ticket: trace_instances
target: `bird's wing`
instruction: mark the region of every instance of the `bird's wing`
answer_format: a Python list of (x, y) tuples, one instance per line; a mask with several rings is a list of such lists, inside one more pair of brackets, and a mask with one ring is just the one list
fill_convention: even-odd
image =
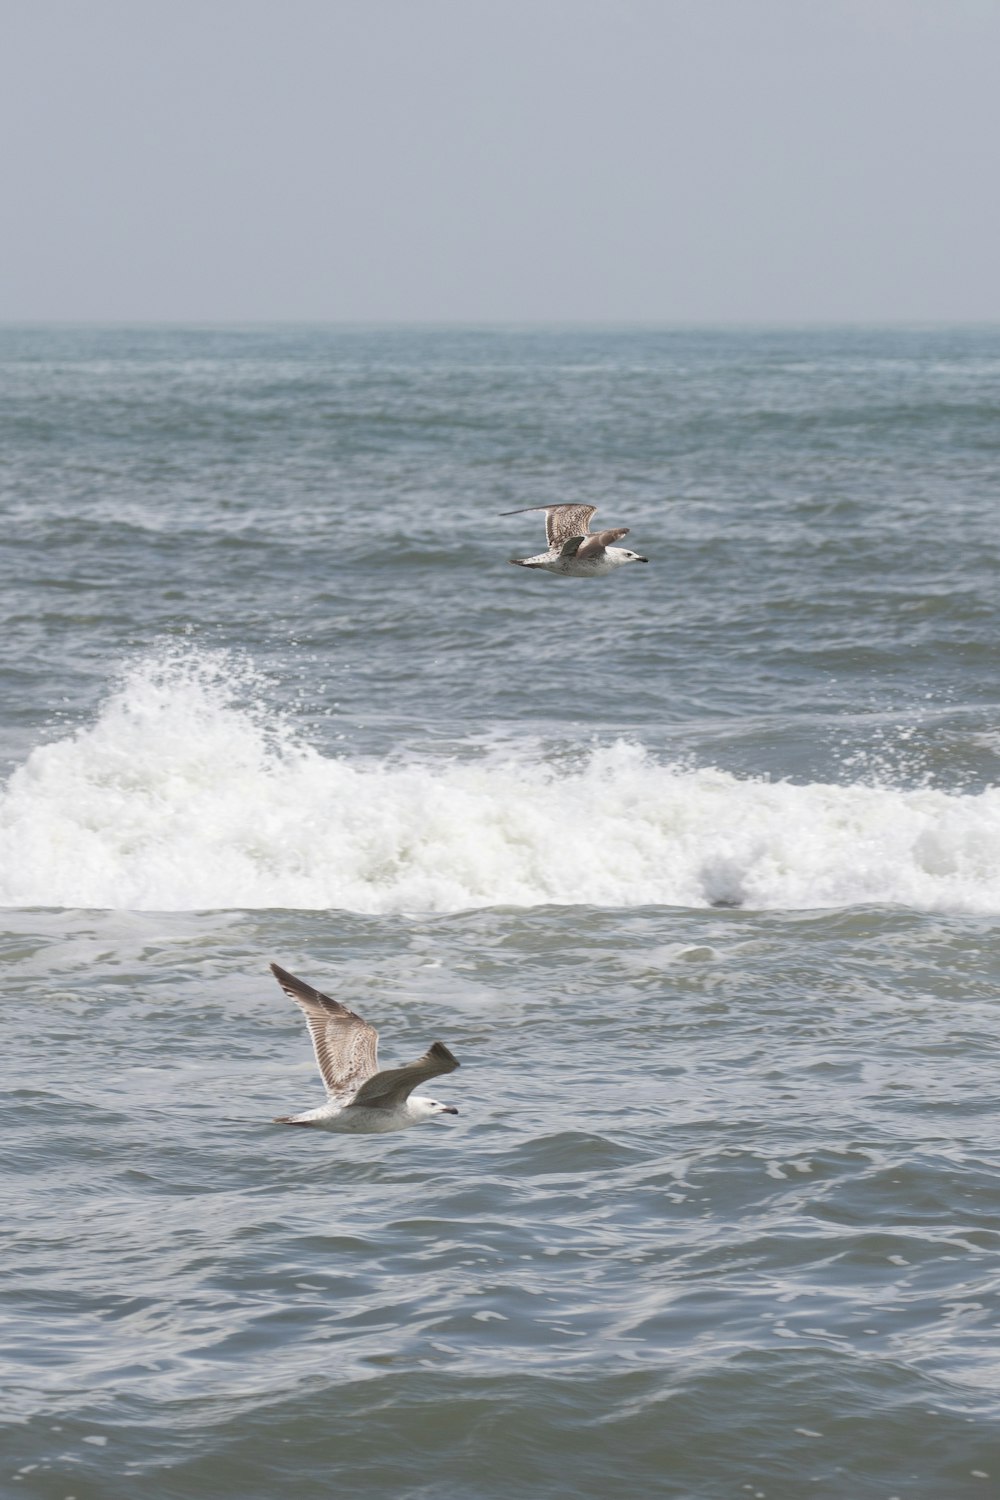
[(628, 534), (629, 528), (608, 529), (584, 539), (575, 554), (578, 559), (596, 558), (602, 554), (607, 547)]
[(588, 534), (590, 518), (596, 513), (597, 507), (572, 503), (528, 507), (501, 514), (510, 515), (542, 510), (546, 517), (546, 537), (551, 548), (558, 549), (571, 537)]
[(378, 1035), (376, 1029), (346, 1007), (296, 978), (273, 962), (270, 967), (283, 990), (303, 1010), (312, 1040), (318, 1068), (329, 1095), (339, 1100), (351, 1097), (377, 1070)]
[(403, 1103), (416, 1086), (426, 1080), (455, 1070), (460, 1064), (443, 1043), (436, 1041), (421, 1058), (407, 1065), (378, 1072), (365, 1081), (350, 1105), (363, 1105), (370, 1108), (392, 1109)]

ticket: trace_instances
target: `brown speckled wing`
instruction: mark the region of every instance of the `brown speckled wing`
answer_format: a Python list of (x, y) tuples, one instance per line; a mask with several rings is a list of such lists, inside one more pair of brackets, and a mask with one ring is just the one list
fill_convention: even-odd
[(599, 556), (607, 547), (628, 534), (629, 528), (619, 528), (606, 530), (588, 537), (583, 541), (576, 554), (579, 559), (594, 558)]
[(311, 1037), (319, 1071), (330, 1096), (339, 1101), (349, 1101), (365, 1081), (377, 1072), (378, 1034), (374, 1027), (343, 1005), (296, 978), (273, 962), (270, 967), (283, 990), (303, 1011)]
[(402, 1103), (416, 1086), (427, 1079), (453, 1071), (460, 1066), (458, 1061), (443, 1043), (435, 1041), (425, 1054), (413, 1063), (397, 1068), (384, 1070), (369, 1078), (362, 1086), (352, 1104), (375, 1108), (393, 1109)]
[(550, 507), (546, 511), (546, 533), (550, 548), (559, 549), (571, 537), (588, 535), (590, 518), (595, 514), (597, 507), (577, 504), (566, 504)]
[(544, 511), (546, 518), (546, 538), (551, 549), (559, 551), (567, 540), (578, 535), (587, 536), (590, 518), (596, 513), (597, 506), (568, 503), (549, 506), (539, 506), (527, 507), (500, 514), (505, 516), (526, 513), (534, 511)]

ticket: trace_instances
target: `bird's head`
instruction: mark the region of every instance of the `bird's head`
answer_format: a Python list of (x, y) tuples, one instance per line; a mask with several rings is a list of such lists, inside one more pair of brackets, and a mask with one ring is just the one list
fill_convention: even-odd
[(411, 1096), (410, 1107), (411, 1113), (415, 1114), (418, 1120), (428, 1119), (434, 1116), (443, 1115), (458, 1115), (459, 1111), (456, 1107), (447, 1105), (433, 1099), (423, 1096)]

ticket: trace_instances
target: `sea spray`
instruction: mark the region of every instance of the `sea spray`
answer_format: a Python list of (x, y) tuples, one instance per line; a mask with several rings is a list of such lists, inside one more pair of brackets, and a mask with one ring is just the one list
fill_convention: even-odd
[(0, 794), (0, 900), (4, 904), (167, 910), (246, 907), (339, 908), (363, 912), (439, 912), (501, 904), (722, 905), (793, 909), (896, 902), (919, 909), (977, 913), (1000, 912), (1000, 790), (969, 795), (883, 785), (795, 784), (658, 761), (640, 745), (624, 740), (590, 750), (569, 767), (541, 758), (534, 744), (444, 761), (324, 757), (259, 704), (261, 685), (251, 670), (225, 654), (173, 651), (144, 660), (126, 673), (90, 726), (34, 750)]

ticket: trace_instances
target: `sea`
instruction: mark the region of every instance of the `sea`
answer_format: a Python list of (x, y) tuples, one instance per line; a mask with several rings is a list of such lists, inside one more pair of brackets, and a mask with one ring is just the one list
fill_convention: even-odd
[[(992, 1500), (1000, 1489), (1000, 328), (12, 327), (0, 328), (0, 962), (3, 1024), (0, 1495), (28, 1500), (632, 1500)], [(323, 1099), (305, 1025), (268, 970), (275, 960), (381, 1028), (383, 1064), (410, 1060), (440, 1038), (462, 1063), (432, 1091), (460, 1111), (398, 1134), (352, 1138), (270, 1123)], [(500, 513), (569, 500), (590, 504), (650, 562), (584, 581), (509, 566), (544, 548), (542, 513)]]

